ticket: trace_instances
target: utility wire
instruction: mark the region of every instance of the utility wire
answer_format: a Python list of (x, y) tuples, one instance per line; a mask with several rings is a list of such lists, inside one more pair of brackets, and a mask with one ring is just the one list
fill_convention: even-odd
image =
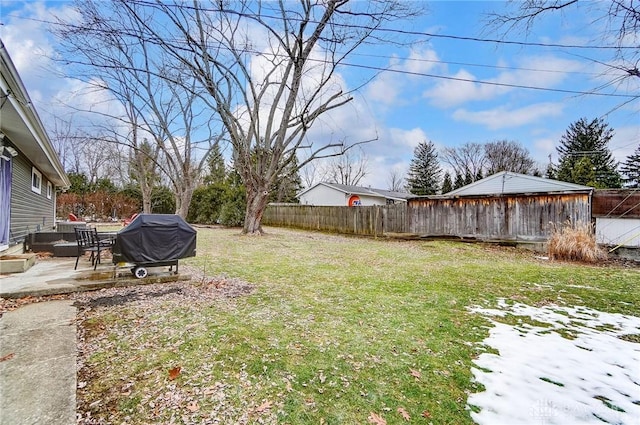
[[(398, 73), (400, 74), (426, 77), (472, 83), (505, 87), (526, 89), (561, 93), (579, 95), (587, 95), (624, 98), (633, 99), (639, 99), (639, 95), (631, 95), (611, 93), (601, 93), (590, 91), (590, 92), (574, 90), (549, 88), (514, 84), (487, 81), (472, 79), (432, 74), (393, 69), (367, 65), (343, 62), (341, 65), (384, 72)], [(308, 59), (311, 60), (325, 62), (320, 60)]]
[[(524, 46), (552, 48), (582, 49), (589, 50), (637, 50), (638, 46), (605, 46), (550, 43), (532, 42), (498, 39), (463, 36), (448, 34), (441, 34), (392, 28), (382, 28), (363, 25), (349, 24), (344, 24), (332, 21), (331, 25), (335, 27), (347, 28), (378, 32), (395, 34), (448, 39), (463, 41)], [(215, 12), (223, 12), (232, 13), (241, 17), (282, 20), (282, 16), (272, 16), (263, 14), (257, 15), (252, 15), (229, 10), (215, 10)], [(49, 24), (58, 24), (55, 22), (12, 14), (8, 14), (4, 16), (20, 19)], [(286, 20), (296, 22), (304, 22), (312, 24), (318, 24), (321, 22), (315, 20), (292, 17), (288, 17)], [(181, 8), (194, 9), (193, 6), (180, 5)]]

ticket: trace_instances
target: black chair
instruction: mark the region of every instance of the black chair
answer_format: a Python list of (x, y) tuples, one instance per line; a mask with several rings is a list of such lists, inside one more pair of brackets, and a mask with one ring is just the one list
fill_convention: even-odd
[(100, 253), (105, 250), (110, 250), (112, 246), (111, 240), (100, 240), (98, 236), (97, 229), (93, 228), (81, 228), (75, 227), (76, 238), (78, 250), (74, 270), (77, 269), (79, 258), (87, 252), (91, 253), (90, 259), (95, 271), (100, 261)]

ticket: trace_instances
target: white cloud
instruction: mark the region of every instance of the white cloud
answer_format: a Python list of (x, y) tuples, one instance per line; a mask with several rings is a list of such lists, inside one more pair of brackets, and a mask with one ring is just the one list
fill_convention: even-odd
[(613, 137), (609, 144), (609, 147), (617, 161), (624, 162), (628, 156), (632, 154), (640, 145), (640, 125), (636, 126), (631, 126), (615, 128)]
[[(555, 87), (567, 78), (570, 72), (575, 72), (582, 69), (583, 65), (578, 62), (550, 56), (534, 56), (519, 59), (512, 69), (502, 71), (494, 78), (481, 78), (464, 69), (450, 76), (450, 80), (443, 80), (424, 92), (424, 97), (430, 99), (432, 105), (443, 108), (450, 107), (473, 101), (484, 101), (491, 100), (514, 90), (513, 86), (525, 86), (551, 88)], [(506, 66), (503, 61), (499, 61), (501, 67)], [(472, 81), (484, 81), (486, 84)]]
[(388, 129), (388, 133), (392, 144), (396, 146), (404, 146), (410, 148), (412, 153), (414, 148), (418, 146), (418, 144), (426, 140), (429, 140), (427, 135), (423, 129), (417, 127), (409, 130), (396, 128), (392, 128)]
[(457, 120), (482, 125), (492, 130), (504, 128), (517, 127), (533, 123), (547, 117), (561, 116), (563, 109), (563, 104), (548, 102), (546, 103), (540, 103), (510, 110), (505, 107), (501, 106), (492, 109), (475, 112), (464, 109), (459, 109), (454, 112), (453, 118)]

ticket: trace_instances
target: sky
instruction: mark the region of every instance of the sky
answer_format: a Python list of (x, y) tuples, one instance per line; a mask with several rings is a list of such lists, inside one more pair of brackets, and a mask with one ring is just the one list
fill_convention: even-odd
[[(640, 317), (602, 312), (584, 307), (565, 307), (554, 305), (535, 307), (517, 303), (510, 305), (500, 299), (497, 309), (471, 308), (472, 311), (489, 317), (492, 325), (488, 338), (481, 343), (497, 351), (483, 353), (474, 360), (476, 367), (472, 369), (475, 380), (484, 386), (483, 391), (469, 395), (468, 404), (478, 408), (470, 414), (479, 425), (501, 423), (506, 424), (637, 424), (640, 413), (638, 402), (640, 391), (640, 351), (638, 344), (619, 337), (637, 334), (640, 329)], [(513, 326), (494, 320), (507, 315), (517, 317), (517, 325)]]
[[(507, 139), (524, 145), (543, 171), (550, 158), (557, 161), (556, 146), (570, 124), (582, 118), (588, 119), (603, 118), (616, 133), (609, 146), (617, 161), (624, 161), (640, 144), (640, 100), (628, 101), (640, 92), (640, 78), (626, 79), (620, 84), (609, 84), (622, 73), (615, 67), (612, 50), (561, 46), (603, 46), (609, 44), (605, 38), (606, 24), (590, 3), (580, 2), (572, 9), (537, 21), (530, 31), (515, 30), (503, 36), (489, 28), (487, 13), (503, 11), (505, 3), (497, 1), (436, 1), (422, 4), (427, 12), (414, 21), (390, 24), (393, 29), (421, 34), (412, 45), (367, 45), (349, 58), (350, 64), (393, 70), (379, 74), (355, 65), (338, 69), (338, 77), (348, 91), (372, 80), (356, 91), (352, 102), (327, 117), (326, 125), (319, 125), (309, 133), (318, 140), (338, 138), (354, 143), (375, 138), (375, 141), (360, 146), (367, 159), (368, 173), (359, 185), (388, 189), (392, 171), (405, 176), (415, 148), (420, 142), (432, 141), (438, 149), (459, 146), (468, 142), (483, 143)], [(62, 77), (59, 66), (49, 59), (55, 52), (55, 41), (41, 21), (49, 21), (54, 14), (67, 13), (70, 2), (0, 1), (0, 36), (13, 60), (37, 109), (47, 126), (52, 116), (70, 114), (64, 105), (70, 103), (78, 107), (95, 108), (105, 104), (106, 94), (81, 95), (84, 83)], [(597, 96), (585, 94), (603, 86), (601, 92), (617, 96)], [(516, 44), (488, 41), (497, 39), (528, 44)]]

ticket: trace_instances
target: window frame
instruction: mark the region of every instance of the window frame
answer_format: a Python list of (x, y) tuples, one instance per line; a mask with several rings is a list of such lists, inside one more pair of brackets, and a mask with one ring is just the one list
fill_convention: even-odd
[[(36, 193), (41, 195), (42, 191), (42, 173), (39, 171), (34, 167), (32, 167), (31, 182), (31, 190)], [(33, 184), (36, 177), (37, 179), (37, 186)]]
[(53, 191), (53, 187), (51, 182), (49, 181), (47, 181), (47, 199), (52, 199)]

